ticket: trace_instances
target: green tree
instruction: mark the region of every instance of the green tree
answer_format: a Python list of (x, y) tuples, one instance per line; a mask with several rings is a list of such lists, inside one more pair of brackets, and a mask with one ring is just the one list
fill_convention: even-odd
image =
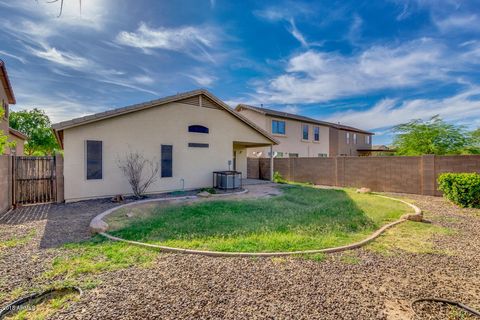
[(49, 118), (44, 111), (36, 108), (35, 108), (31, 110), (12, 111), (10, 114), (9, 121), (11, 127), (27, 135), (29, 138), (25, 146), (25, 153), (28, 155), (52, 155), (60, 148), (51, 129), (51, 123)]
[[(3, 130), (0, 130), (0, 155), (4, 154), (5, 150), (8, 145), (8, 136), (4, 134)], [(4, 115), (4, 111), (5, 112), (3, 108), (0, 108), (0, 119), (2, 119)]]
[(426, 154), (444, 155), (455, 154), (462, 154), (471, 145), (471, 139), (463, 126), (458, 126), (444, 122), (437, 114), (426, 122), (419, 119), (395, 126), (393, 130), (396, 134), (393, 143), (398, 155), (403, 155), (412, 156)]
[(463, 153), (466, 154), (480, 154), (480, 128), (477, 129), (469, 133), (469, 144), (465, 149)]

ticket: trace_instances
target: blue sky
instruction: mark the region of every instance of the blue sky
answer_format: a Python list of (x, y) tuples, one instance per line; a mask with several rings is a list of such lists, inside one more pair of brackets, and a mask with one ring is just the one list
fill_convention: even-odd
[(203, 87), (208, 89), (233, 107), (238, 103), (246, 103), (305, 115), (324, 120), (356, 126), (376, 132), (375, 144), (390, 143), (392, 136), (389, 129), (394, 125), (416, 118), (428, 118), (438, 113), (446, 120), (473, 128), (480, 127), (480, 1), (427, 0), (395, 1), (239, 1), (211, 0), (173, 1), (83, 0), (81, 15), (77, 0), (65, 0), (63, 15), (57, 18), (59, 3), (48, 4), (45, 0), (0, 0), (1, 24), (0, 39), (0, 57), (6, 62), (17, 99), (15, 110), (34, 107), (44, 108), (54, 122)]

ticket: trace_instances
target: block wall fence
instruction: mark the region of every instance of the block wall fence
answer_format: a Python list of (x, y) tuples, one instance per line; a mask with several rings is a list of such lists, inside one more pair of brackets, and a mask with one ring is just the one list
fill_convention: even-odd
[[(280, 173), (285, 179), (300, 182), (308, 182), (320, 185), (347, 187), (367, 187), (379, 192), (393, 192), (441, 196), (441, 192), (437, 190), (437, 179), (440, 174), (446, 172), (475, 172), (480, 173), (480, 155), (446, 156), (425, 155), (419, 156), (350, 157), (310, 158), (274, 158), (274, 171)], [(248, 178), (270, 180), (270, 160), (262, 158), (249, 158), (247, 164)]]

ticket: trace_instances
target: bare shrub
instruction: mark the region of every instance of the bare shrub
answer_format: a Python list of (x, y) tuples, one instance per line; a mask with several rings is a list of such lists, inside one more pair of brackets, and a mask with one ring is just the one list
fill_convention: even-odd
[[(145, 159), (143, 155), (137, 152), (130, 152), (122, 159), (118, 159), (117, 164), (127, 178), (129, 183), (131, 186), (133, 193), (136, 198), (143, 198), (145, 193), (149, 186), (153, 183), (158, 179), (159, 165), (158, 161), (153, 161)], [(146, 173), (145, 178), (143, 174), (145, 167), (148, 167), (148, 173)]]

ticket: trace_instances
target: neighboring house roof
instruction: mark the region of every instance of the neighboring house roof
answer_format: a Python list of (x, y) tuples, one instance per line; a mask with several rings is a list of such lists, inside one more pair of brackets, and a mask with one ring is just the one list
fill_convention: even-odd
[(63, 130), (91, 123), (114, 117), (155, 107), (182, 100), (199, 95), (203, 95), (207, 97), (217, 104), (226, 111), (258, 132), (269, 140), (274, 144), (278, 144), (279, 142), (267, 132), (242, 115), (236, 112), (218, 98), (208, 91), (204, 89), (200, 89), (182, 93), (147, 102), (110, 110), (103, 112), (58, 123), (52, 125), (56, 138), (63, 147)]
[(9, 79), (5, 64), (1, 59), (0, 62), (0, 78), (8, 99), (8, 103), (13, 104), (17, 103), (16, 102), (12, 87)]
[(331, 127), (342, 130), (350, 131), (372, 135), (374, 135), (374, 133), (353, 127), (349, 126), (322, 121), (311, 118), (304, 116), (274, 110), (265, 108), (256, 107), (244, 104), (240, 104), (235, 108), (236, 112), (243, 108), (255, 111), (270, 116), (294, 120)]
[(9, 128), (9, 133), (23, 140), (28, 140), (28, 136), (17, 130), (12, 128)]

